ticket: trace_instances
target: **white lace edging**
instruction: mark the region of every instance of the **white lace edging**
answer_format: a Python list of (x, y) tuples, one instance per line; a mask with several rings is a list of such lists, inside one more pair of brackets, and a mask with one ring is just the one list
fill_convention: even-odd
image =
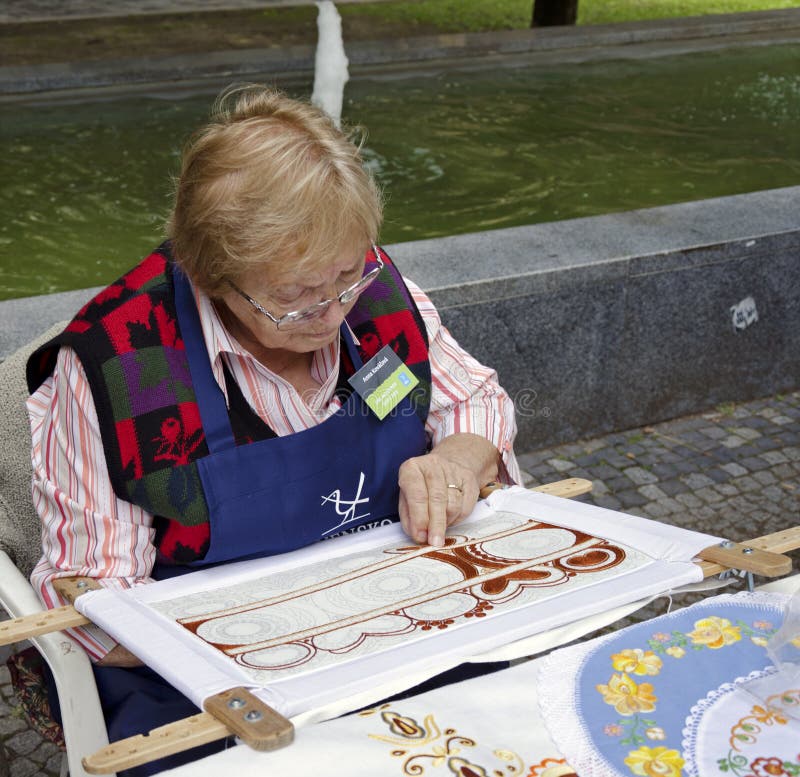
[(716, 689), (709, 692), (705, 698), (698, 701), (691, 709), (686, 719), (686, 723), (682, 733), (683, 738), (681, 744), (685, 762), (684, 767), (685, 777), (701, 777), (698, 764), (696, 759), (697, 751), (696, 747), (699, 727), (704, 715), (722, 698), (740, 687), (760, 678), (773, 674), (777, 671), (773, 665), (764, 669), (754, 670), (744, 677), (738, 677), (732, 682), (724, 683)]
[(538, 698), (541, 715), (546, 724), (549, 734), (560, 753), (566, 756), (571, 767), (582, 777), (609, 777), (617, 773), (613, 766), (597, 751), (589, 735), (581, 725), (582, 718), (576, 681), (586, 660), (593, 651), (615, 638), (616, 633), (590, 641), (556, 651), (541, 659), (537, 680)]

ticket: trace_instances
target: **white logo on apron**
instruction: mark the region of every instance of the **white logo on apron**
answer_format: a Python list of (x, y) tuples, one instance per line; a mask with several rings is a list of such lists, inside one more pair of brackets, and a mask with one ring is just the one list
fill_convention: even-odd
[(351, 523), (357, 521), (370, 515), (369, 511), (360, 514), (356, 514), (357, 507), (362, 504), (369, 503), (369, 497), (361, 497), (362, 490), (365, 479), (365, 473), (361, 472), (359, 481), (355, 497), (351, 500), (342, 499), (341, 490), (337, 489), (326, 496), (322, 495), (321, 506), (333, 501), (336, 512), (342, 519), (339, 524), (323, 532), (324, 535), (334, 532)]

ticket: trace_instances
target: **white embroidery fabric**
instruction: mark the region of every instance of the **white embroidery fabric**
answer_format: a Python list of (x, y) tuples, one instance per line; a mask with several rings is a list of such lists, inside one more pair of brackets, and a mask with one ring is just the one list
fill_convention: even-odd
[[(718, 688), (708, 693), (706, 697), (698, 701), (691, 709), (687, 719), (687, 724), (683, 731), (682, 751), (685, 755), (684, 770), (686, 777), (708, 777), (713, 772), (701, 771), (699, 765), (708, 762), (703, 756), (703, 736), (699, 730), (703, 719), (708, 720), (708, 714), (722, 698), (736, 691), (739, 687), (774, 671), (774, 667), (770, 669), (754, 670), (745, 677), (736, 678), (733, 682), (723, 684)], [(729, 733), (720, 729), (717, 733), (727, 737)]]
[[(800, 719), (798, 715), (800, 700), (800, 689), (795, 686), (791, 677), (772, 665), (727, 683), (712, 691), (692, 708), (683, 732), (683, 748), (686, 755), (685, 770), (687, 777), (724, 777), (736, 768), (754, 771), (752, 761), (770, 759), (770, 767), (774, 769), (776, 760), (796, 763), (800, 758)], [(764, 773), (770, 773), (769, 767)]]

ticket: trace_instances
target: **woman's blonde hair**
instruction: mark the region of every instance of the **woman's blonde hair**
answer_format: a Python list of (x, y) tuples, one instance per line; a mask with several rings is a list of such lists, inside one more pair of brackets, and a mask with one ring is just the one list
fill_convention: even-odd
[(264, 87), (251, 85), (228, 90), (216, 101), (210, 122), (193, 136), (183, 154), (181, 173), (176, 183), (175, 204), (167, 226), (175, 259), (196, 285), (213, 298), (227, 290), (228, 279), (236, 283), (250, 271), (268, 266), (315, 265), (340, 257), (344, 251), (364, 251), (376, 241), (382, 218), (380, 191), (363, 165), (359, 150), (322, 110)]

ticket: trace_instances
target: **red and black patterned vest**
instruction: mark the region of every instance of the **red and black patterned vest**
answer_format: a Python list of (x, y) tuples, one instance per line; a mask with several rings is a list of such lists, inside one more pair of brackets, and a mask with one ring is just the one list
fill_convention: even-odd
[[(157, 544), (161, 557), (181, 564), (204, 558), (209, 537), (208, 510), (196, 464), (208, 451), (176, 314), (169, 243), (165, 244), (87, 303), (62, 333), (37, 350), (27, 363), (28, 388), (32, 393), (52, 373), (60, 346), (73, 347), (85, 370), (95, 403), (111, 483), (116, 495), (156, 516)], [(420, 381), (412, 396), (416, 411), (424, 425), (430, 404), (430, 369), (425, 325), (399, 273), (384, 253), (385, 267), (376, 281), (360, 296), (347, 321), (361, 341), (360, 352), (365, 361), (389, 343)], [(230, 418), (236, 442), (240, 445), (276, 436), (248, 405), (231, 375), (226, 373)], [(343, 347), (337, 394), (344, 400), (352, 392), (347, 380), (355, 370)]]

